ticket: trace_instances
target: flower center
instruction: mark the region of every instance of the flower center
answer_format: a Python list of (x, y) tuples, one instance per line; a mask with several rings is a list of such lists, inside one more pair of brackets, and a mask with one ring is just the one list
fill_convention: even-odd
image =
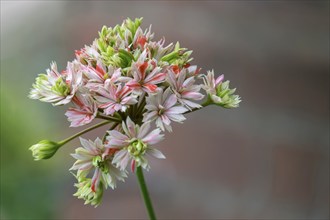
[(61, 77), (57, 79), (55, 83), (52, 87), (51, 90), (58, 94), (62, 96), (66, 96), (70, 93), (70, 89), (68, 85), (67, 85), (63, 79), (63, 77), (62, 79)]
[(101, 156), (97, 156), (93, 158), (93, 163), (92, 161), (93, 166), (98, 168), (101, 169), (102, 172), (106, 173), (108, 172), (108, 168), (107, 163), (105, 160), (102, 160)]
[(140, 140), (136, 140), (130, 144), (127, 149), (128, 149), (128, 151), (132, 156), (136, 157), (144, 154), (147, 148), (147, 145)]
[(158, 109), (158, 115), (163, 115), (165, 111), (165, 108), (161, 105), (158, 106), (159, 111)]

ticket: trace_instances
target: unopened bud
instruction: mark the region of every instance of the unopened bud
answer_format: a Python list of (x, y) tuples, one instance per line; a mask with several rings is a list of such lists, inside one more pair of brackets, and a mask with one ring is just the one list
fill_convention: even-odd
[(29, 148), (32, 152), (32, 154), (35, 160), (48, 159), (52, 157), (56, 152), (63, 144), (47, 140), (43, 140)]

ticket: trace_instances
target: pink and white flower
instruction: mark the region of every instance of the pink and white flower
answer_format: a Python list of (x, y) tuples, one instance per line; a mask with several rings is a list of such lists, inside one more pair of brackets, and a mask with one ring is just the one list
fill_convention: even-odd
[(146, 30), (144, 34), (142, 30), (139, 26), (135, 33), (135, 35), (132, 43), (134, 48), (139, 48), (140, 50), (144, 50), (145, 47), (148, 42), (153, 38), (154, 34), (152, 33), (151, 32), (151, 26)]
[(147, 160), (145, 156), (150, 155), (160, 159), (165, 159), (165, 156), (158, 150), (152, 147), (152, 145), (157, 143), (164, 139), (164, 135), (159, 133), (162, 131), (158, 128), (153, 130), (149, 133), (150, 127), (150, 123), (143, 123), (141, 127), (137, 125), (127, 116), (126, 123), (123, 121), (122, 126), (123, 132), (116, 130), (109, 131), (109, 136), (107, 136), (108, 143), (107, 143), (106, 147), (118, 150), (115, 154), (112, 162), (119, 168), (124, 171), (130, 162), (132, 171), (134, 171), (136, 166), (140, 166), (145, 169), (149, 169), (149, 165)]
[[(156, 61), (152, 60), (148, 62), (146, 61), (134, 63), (132, 67), (132, 71), (133, 79), (128, 82), (127, 85), (129, 87), (135, 91), (139, 93), (141, 93), (144, 91), (148, 93), (152, 93), (156, 91), (158, 87), (157, 84), (159, 84), (165, 80), (165, 73), (161, 72), (161, 68), (156, 66)], [(142, 53), (141, 56), (144, 56), (147, 55)]]
[(37, 77), (36, 82), (33, 86), (33, 88), (30, 92), (29, 97), (32, 99), (39, 99), (40, 101), (53, 103), (51, 104), (55, 105), (61, 105), (69, 103), (75, 94), (82, 81), (82, 75), (79, 69), (80, 64), (77, 62), (69, 63), (68, 61), (67, 70), (60, 73), (58, 72), (56, 63), (53, 62), (50, 69), (47, 69), (47, 74), (41, 74)]
[(106, 80), (104, 87), (98, 87), (100, 88), (96, 92), (100, 95), (95, 95), (94, 97), (99, 104), (98, 107), (104, 109), (104, 113), (107, 115), (113, 115), (115, 112), (120, 111), (125, 112), (129, 105), (133, 105), (137, 103), (137, 101), (136, 97), (132, 94), (131, 95), (132, 91), (128, 86), (123, 86), (122, 88), (121, 83), (117, 85), (108, 80)]
[(76, 149), (74, 154), (70, 154), (77, 160), (69, 170), (78, 170), (77, 177), (83, 179), (88, 175), (90, 171), (94, 169), (94, 173), (91, 182), (91, 188), (94, 193), (98, 187), (101, 181), (106, 188), (110, 186), (113, 190), (116, 186), (116, 180), (124, 181), (127, 176), (126, 172), (119, 169), (112, 165), (112, 160), (113, 156), (107, 147), (106, 149), (101, 141), (98, 137), (93, 143), (93, 141), (80, 138), (80, 142), (82, 146)]
[(91, 46), (85, 46), (84, 48), (75, 51), (76, 59), (80, 62), (87, 64), (91, 62), (89, 61), (94, 61), (99, 59), (100, 58), (100, 54), (97, 50), (97, 43), (95, 40)]
[(104, 65), (99, 61), (97, 61), (95, 69), (94, 67), (89, 65), (89, 66), (84, 67), (84, 74), (87, 79), (87, 82), (86, 87), (94, 91), (98, 90), (99, 87), (104, 85), (105, 81), (107, 80), (113, 83), (120, 82), (126, 82), (132, 78), (127, 77), (123, 77), (120, 68), (114, 68), (113, 66), (109, 66), (107, 67)]
[(213, 70), (211, 71), (207, 71), (207, 75), (203, 75), (202, 77), (203, 77), (204, 84), (202, 88), (204, 89), (213, 101), (215, 103), (221, 103), (222, 100), (221, 97), (217, 96), (217, 88), (223, 80), (224, 79), (224, 75), (223, 74), (217, 77), (217, 79), (214, 78), (214, 72)]
[(182, 106), (176, 106), (177, 102), (177, 98), (175, 94), (172, 93), (170, 88), (167, 88), (164, 92), (161, 90), (154, 95), (149, 95), (146, 99), (146, 105), (145, 107), (148, 111), (144, 115), (143, 122), (152, 121), (156, 120), (156, 126), (160, 128), (164, 131), (167, 130), (171, 132), (173, 131), (170, 125), (172, 120), (173, 121), (181, 123), (186, 119), (183, 115), (184, 112), (188, 111), (188, 109)]
[(165, 38), (163, 38), (157, 42), (155, 41), (151, 41), (147, 44), (148, 52), (149, 57), (152, 57), (158, 61), (165, 55), (167, 54), (173, 49), (174, 45), (175, 44), (171, 43), (165, 47), (164, 46), (165, 42)]
[(69, 118), (67, 119), (71, 122), (70, 127), (77, 127), (82, 126), (88, 124), (96, 117), (97, 111), (98, 110), (97, 105), (93, 99), (89, 94), (76, 94), (76, 95), (72, 100), (74, 104), (74, 108), (69, 108), (67, 112), (64, 114)]
[(187, 70), (188, 69), (184, 68), (177, 74), (176, 74), (170, 69), (169, 68), (167, 76), (167, 81), (170, 85), (170, 86), (176, 95), (179, 102), (185, 106), (190, 110), (193, 108), (201, 108), (202, 106), (192, 101), (195, 101), (203, 99), (204, 95), (199, 92), (201, 87), (200, 85), (196, 85), (195, 82), (195, 76), (191, 76), (187, 78), (186, 79), (187, 74)]

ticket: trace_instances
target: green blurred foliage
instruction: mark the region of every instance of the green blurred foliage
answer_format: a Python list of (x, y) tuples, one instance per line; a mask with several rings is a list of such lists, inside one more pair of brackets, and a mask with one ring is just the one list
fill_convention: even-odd
[(41, 136), (49, 136), (47, 128), (47, 116), (39, 109), (35, 106), (35, 102), (29, 100), (18, 91), (13, 84), (6, 83), (3, 80), (6, 75), (2, 70), (1, 89), (1, 182), (1, 219), (43, 219), (52, 218), (55, 213), (52, 203), (56, 201), (56, 196), (59, 190), (56, 186), (60, 174), (55, 172), (56, 165), (56, 161), (33, 161), (31, 153), (28, 149), (32, 144), (36, 143)]

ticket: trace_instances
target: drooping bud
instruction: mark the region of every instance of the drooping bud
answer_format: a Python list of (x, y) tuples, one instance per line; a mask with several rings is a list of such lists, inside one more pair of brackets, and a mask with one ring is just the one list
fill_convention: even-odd
[(38, 143), (34, 145), (29, 148), (32, 152), (32, 154), (35, 159), (35, 160), (48, 159), (52, 157), (56, 152), (63, 144), (47, 140), (43, 140)]

